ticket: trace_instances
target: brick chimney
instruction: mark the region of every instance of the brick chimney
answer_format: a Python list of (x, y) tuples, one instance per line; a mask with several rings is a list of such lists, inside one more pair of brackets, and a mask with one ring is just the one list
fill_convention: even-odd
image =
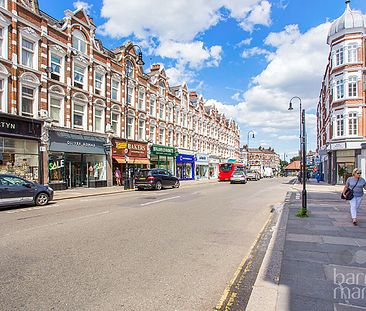
[(160, 70), (160, 64), (154, 64), (152, 65), (150, 71), (151, 69), (151, 72)]

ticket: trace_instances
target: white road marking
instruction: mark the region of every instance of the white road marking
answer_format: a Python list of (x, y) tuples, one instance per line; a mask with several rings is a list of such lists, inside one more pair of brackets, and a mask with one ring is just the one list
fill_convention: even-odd
[(165, 201), (174, 199), (179, 198), (180, 198), (180, 196), (176, 196), (174, 197), (166, 198), (158, 200), (145, 203), (139, 204), (142, 206), (150, 205), (152, 204), (159, 203)]

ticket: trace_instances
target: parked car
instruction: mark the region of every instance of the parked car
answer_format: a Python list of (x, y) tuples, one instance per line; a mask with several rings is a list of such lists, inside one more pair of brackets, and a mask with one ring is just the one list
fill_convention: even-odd
[(231, 184), (236, 183), (247, 183), (247, 177), (244, 171), (234, 171), (231, 177), (230, 178), (230, 182)]
[(3, 207), (26, 204), (34, 204), (40, 206), (46, 205), (49, 201), (53, 199), (53, 189), (47, 186), (41, 185), (37, 183), (29, 181), (20, 177), (12, 175), (6, 174), (0, 174), (0, 206)]
[(153, 189), (160, 190), (163, 188), (169, 188), (167, 187), (175, 188), (179, 188), (180, 184), (178, 178), (172, 175), (168, 170), (164, 169), (142, 169), (137, 172), (135, 179), (135, 186), (138, 190), (147, 189)]
[(254, 181), (260, 180), (261, 176), (260, 178), (260, 175), (257, 171), (253, 170), (249, 170), (246, 172), (247, 180), (256, 180)]

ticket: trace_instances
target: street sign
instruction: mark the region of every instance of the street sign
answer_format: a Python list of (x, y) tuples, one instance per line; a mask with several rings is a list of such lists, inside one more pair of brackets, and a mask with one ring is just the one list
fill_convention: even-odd
[(125, 154), (128, 154), (129, 150), (128, 148), (125, 148), (124, 151)]

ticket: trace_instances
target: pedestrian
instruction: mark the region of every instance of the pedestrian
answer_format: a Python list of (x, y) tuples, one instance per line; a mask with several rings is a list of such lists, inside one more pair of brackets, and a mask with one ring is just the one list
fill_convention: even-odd
[(115, 169), (115, 175), (117, 186), (121, 186), (121, 172), (118, 167)]
[(316, 173), (316, 178), (318, 184), (320, 181), (321, 177), (319, 172)]
[(354, 197), (350, 200), (349, 199), (350, 205), (350, 211), (352, 219), (352, 222), (356, 227), (357, 223), (357, 212), (361, 204), (363, 195), (363, 189), (365, 189), (366, 191), (366, 181), (361, 176), (361, 171), (357, 168), (355, 168), (352, 173), (352, 176), (347, 179), (346, 184), (343, 190), (344, 197), (347, 189), (351, 189), (353, 192)]

